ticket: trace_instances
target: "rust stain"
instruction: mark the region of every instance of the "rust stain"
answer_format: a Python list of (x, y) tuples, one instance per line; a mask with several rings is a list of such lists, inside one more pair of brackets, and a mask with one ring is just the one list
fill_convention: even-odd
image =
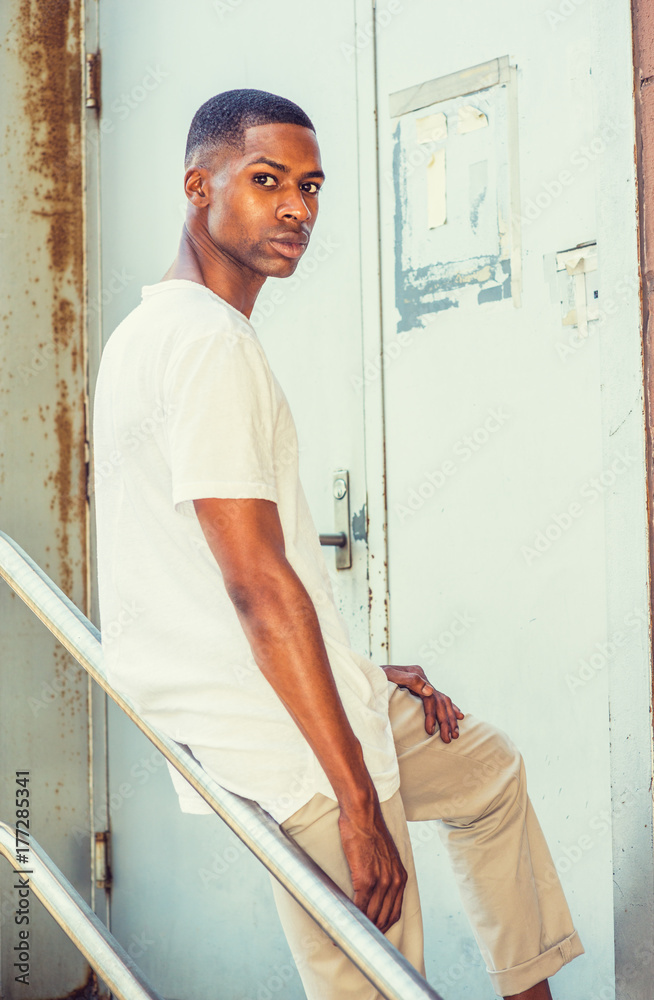
[[(60, 586), (68, 594), (73, 593), (73, 568), (69, 557), (70, 541), (70, 525), (77, 526), (83, 522), (85, 499), (80, 493), (79, 485), (73, 483), (75, 440), (74, 416), (71, 412), (67, 382), (63, 378), (58, 382), (59, 394), (54, 418), (55, 434), (57, 439), (59, 462), (53, 477), (56, 489), (56, 499), (58, 510), (59, 527), (57, 535), (61, 569)], [(76, 455), (78, 467), (83, 465), (83, 442), (81, 442), (81, 454)]]
[(52, 316), (54, 341), (56, 348), (67, 349), (71, 343), (71, 339), (76, 331), (75, 329), (77, 317), (77, 312), (72, 302), (67, 298), (61, 297), (56, 304)]
[[(635, 143), (633, 152), (637, 182), (637, 235), (639, 254), (639, 288), (641, 312), (641, 353), (644, 390), (646, 458), (646, 498), (649, 544), (650, 626), (654, 618), (654, 593), (652, 586), (654, 579), (654, 335), (652, 319), (654, 312), (654, 256), (652, 252), (654, 229), (654, 213), (651, 206), (651, 197), (654, 186), (651, 151), (654, 144), (654, 132), (652, 128), (652, 111), (653, 103), (649, 87), (643, 91), (643, 85), (650, 83), (652, 63), (651, 55), (654, 32), (650, 9), (642, 0), (632, 0), (634, 82)], [(652, 681), (654, 693), (654, 673)]]
[(24, 111), (30, 124), (32, 157), (30, 167), (39, 177), (38, 194), (44, 203), (39, 212), (49, 219), (48, 247), (52, 270), (72, 278), (79, 297), (83, 294), (83, 275), (82, 266), (83, 236), (80, 194), (82, 188), (81, 125), (82, 74), (80, 40), (81, 17), (80, 0), (51, 0), (46, 5), (32, 0), (23, 0), (20, 6), (17, 27), (20, 43), (19, 51), (30, 72), (24, 95)]
[[(84, 338), (82, 305), (84, 298), (84, 236), (82, 140), (82, 0), (21, 0), (13, 27), (17, 53), (27, 69), (22, 95), (24, 118), (28, 128), (26, 165), (35, 178), (32, 214), (45, 220), (47, 232), (45, 247), (49, 262), (50, 282), (37, 303), (48, 310), (57, 398), (53, 417), (57, 449), (50, 479), (55, 489), (54, 508), (58, 514), (57, 549), (59, 561), (58, 583), (71, 597), (85, 579), (82, 565), (76, 565), (84, 555), (86, 487), (83, 365)], [(45, 422), (44, 410), (39, 407), (39, 417)]]
[(100, 997), (99, 986), (95, 972), (89, 968), (88, 976), (84, 984), (61, 997), (60, 1000), (95, 1000)]

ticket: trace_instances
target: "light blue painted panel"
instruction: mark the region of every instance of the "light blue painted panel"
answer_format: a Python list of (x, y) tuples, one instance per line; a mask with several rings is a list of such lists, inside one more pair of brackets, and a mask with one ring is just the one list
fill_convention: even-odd
[(217, 816), (181, 815), (162, 754), (112, 704), (109, 717), (112, 851), (115, 884), (112, 912), (112, 931), (167, 1000), (210, 1000), (217, 995), (242, 1000), (259, 1000), (269, 994), (295, 1000), (304, 994), (278, 922), (267, 873)]
[[(466, 97), (463, 103), (484, 103), (489, 128), (458, 137), (460, 158), (449, 152), (448, 196), (463, 228), (418, 240), (424, 258), (409, 261), (416, 240), (396, 240), (410, 225), (396, 210), (392, 154), (411, 156), (397, 145), (405, 123), (385, 117), (389, 93), (508, 53), (518, 68), (519, 162), (522, 193), (522, 300), (458, 295), (456, 308), (420, 313), (385, 366), (392, 635), (395, 660), (423, 663), (440, 687), (510, 732), (525, 753), (532, 795), (588, 954), (558, 975), (557, 990), (607, 1000), (613, 996), (613, 874), (621, 845), (612, 845), (611, 830), (624, 829), (628, 851), (619, 883), (636, 892), (638, 866), (651, 874), (643, 783), (646, 721), (640, 714), (623, 754), (618, 733), (610, 760), (608, 712), (620, 686), (642, 697), (647, 668), (646, 580), (636, 262), (627, 7), (594, 0), (554, 24), (543, 3), (510, 1), (501, 18), (481, 2), (468, 12), (471, 29), (464, 33), (458, 8), (414, 0), (378, 22), (384, 343), (398, 339), (395, 267), (459, 268), (469, 255), (496, 255), (494, 207), (505, 204), (507, 151), (501, 87)], [(284, 93), (302, 104), (317, 123), (328, 181), (313, 248), (294, 286), (268, 282), (255, 321), (298, 420), (305, 483), (318, 525), (331, 527), (330, 470), (343, 465), (353, 472), (353, 510), (362, 510), (364, 495), (361, 427), (358, 186), (354, 54), (370, 44), (353, 34), (351, 7), (342, 1), (314, 14), (303, 5), (280, 27), (277, 7), (258, 0), (201, 4), (201, 27), (179, 6), (112, 2), (102, 3), (106, 131), (102, 140), (105, 333), (138, 301), (140, 284), (158, 280), (174, 253), (184, 206), (180, 183), (182, 151), (189, 117), (206, 96), (231, 86), (258, 86)], [(163, 767), (140, 784), (139, 760), (151, 753), (141, 736), (111, 714), (110, 765), (115, 868), (114, 927), (171, 1000), (215, 996), (218, 981), (232, 997), (301, 996), (274, 913), (267, 879), (212, 817), (181, 816)], [(491, 994), (434, 829), (428, 824), (413, 831), (426, 923), (428, 974), (449, 1000), (478, 1000)], [(561, 304), (552, 291), (552, 254), (597, 239), (601, 266), (600, 315), (582, 342), (562, 322)], [(351, 582), (339, 577), (340, 598), (360, 649), (365, 645), (365, 544), (359, 543)], [(406, 208), (415, 234), (425, 209), (418, 166), (406, 180)], [(374, 225), (363, 225), (362, 254), (375, 256)], [(411, 121), (442, 108), (435, 106), (405, 117)]]
[[(396, 327), (399, 333), (424, 326), (429, 318), (445, 309), (458, 308), (462, 301), (480, 302), (511, 296), (510, 242), (506, 235), (510, 196), (507, 135), (507, 85), (498, 85), (474, 93), (440, 102), (403, 115), (394, 121), (393, 170), (384, 172), (386, 183), (392, 184), (395, 198), (396, 308), (400, 317)], [(430, 229), (428, 183), (432, 158), (439, 153), (445, 157), (446, 183), (444, 193), (447, 222)], [(433, 141), (420, 141), (419, 122), (434, 115), (444, 116), (447, 134)], [(472, 106), (488, 119), (486, 126), (467, 132), (458, 132), (461, 111)]]
[[(350, 377), (361, 373), (357, 134), (352, 4), (342, 0), (313, 13), (298, 1), (285, 5), (282, 24), (280, 9), (266, 0), (202, 4), (191, 12), (181, 4), (103, 0), (100, 9), (100, 40), (103, 56), (103, 112), (101, 121), (103, 320), (105, 338), (140, 298), (140, 286), (158, 281), (176, 253), (186, 203), (182, 186), (184, 145), (192, 114), (203, 101), (219, 91), (244, 86), (268, 89), (297, 101), (315, 122), (327, 179), (309, 250), (291, 280), (267, 282), (251, 317), (291, 405), (298, 428), (303, 483), (320, 531), (333, 531), (332, 472), (338, 468), (351, 470), (351, 510), (358, 526), (351, 571), (332, 576), (357, 649), (367, 652), (368, 624), (367, 557), (364, 508), (366, 493), (363, 453), (363, 392), (351, 388)], [(139, 760), (152, 752), (131, 725), (112, 709), (109, 724), (109, 770), (113, 848), (112, 929), (169, 1000), (212, 1000), (217, 994), (233, 1000), (295, 1000), (303, 995), (278, 921), (266, 871), (236, 848), (234, 838), (216, 817), (181, 815), (167, 771), (160, 767), (141, 785)], [(234, 850), (238, 856), (222, 870)]]
[[(613, 998), (614, 904), (620, 941), (629, 872), (614, 885), (615, 858), (625, 857), (624, 829), (640, 846), (629, 854), (629, 866), (639, 863), (651, 888), (651, 804), (646, 784), (649, 760), (645, 507), (638, 326), (634, 180), (630, 162), (633, 139), (627, 6), (584, 4), (554, 22), (543, 3), (508, 3), (501, 13), (482, 3), (468, 5), (465, 31), (457, 8), (415, 0), (378, 37), (381, 177), (396, 167), (397, 184), (381, 184), (385, 339), (403, 329), (410, 342), (385, 368), (392, 657), (395, 662), (422, 662), (436, 686), (451, 694), (462, 708), (493, 721), (512, 735), (526, 758), (531, 793), (587, 953), (557, 975), (553, 990), (586, 997)], [(522, 303), (452, 295), (452, 307), (429, 313), (441, 294), (440, 277), (465, 273), (455, 210), (442, 228), (427, 232), (423, 196), (410, 160), (415, 144), (414, 119), (444, 109), (438, 105), (391, 120), (388, 95), (507, 54), (517, 67), (521, 217), (511, 236), (522, 241)], [(492, 996), (436, 836), (415, 850), (426, 917), (428, 974), (448, 1000), (476, 1000)], [(599, 315), (583, 340), (572, 326), (563, 326), (560, 297), (552, 292), (551, 254), (597, 239), (599, 245)], [(623, 997), (641, 997), (651, 916), (649, 888), (638, 904), (647, 915), (642, 930), (622, 946)], [(609, 729), (609, 711), (616, 698), (618, 668), (640, 693), (638, 724), (622, 709), (633, 742), (628, 771), (621, 737)], [(447, 201), (474, 209), (475, 195), (469, 172), (448, 154)], [(621, 443), (612, 436), (606, 406), (635, 420)], [(410, 318), (406, 284), (418, 285), (413, 255), (426, 271)], [(500, 131), (500, 143), (493, 153), (498, 179), (511, 153)], [(607, 83), (622, 99), (606, 104)]]

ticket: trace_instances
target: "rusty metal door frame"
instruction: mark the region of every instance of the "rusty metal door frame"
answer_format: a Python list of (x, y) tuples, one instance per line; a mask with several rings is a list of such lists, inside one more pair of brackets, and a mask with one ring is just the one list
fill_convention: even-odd
[[(641, 286), (640, 290), (642, 315), (643, 366), (647, 471), (647, 486), (650, 568), (650, 597), (654, 571), (654, 329), (651, 324), (654, 311), (654, 129), (652, 122), (654, 103), (654, 30), (651, 18), (651, 7), (643, 0), (632, 0), (633, 51), (634, 67), (634, 98), (636, 125), (635, 157), (638, 193), (638, 244)], [(649, 609), (654, 620), (654, 603)]]

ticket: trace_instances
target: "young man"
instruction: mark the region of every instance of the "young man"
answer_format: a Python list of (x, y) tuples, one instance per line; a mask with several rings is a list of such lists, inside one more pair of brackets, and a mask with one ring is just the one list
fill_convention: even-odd
[[(497, 994), (539, 1000), (551, 997), (546, 978), (583, 951), (527, 792), (520, 754), (504, 734), (462, 712), (431, 685), (420, 667), (378, 666), (352, 650), (334, 599), (317, 534), (298, 478), (297, 441), (289, 407), (248, 319), (265, 278), (293, 275), (316, 223), (323, 173), (313, 124), (296, 104), (262, 91), (239, 90), (219, 94), (197, 110), (188, 135), (184, 184), (189, 207), (177, 257), (161, 282), (144, 288), (142, 302), (113, 333), (102, 358), (95, 402), (95, 451), (100, 602), (106, 664), (111, 683), (134, 699), (145, 719), (191, 749), (198, 760), (223, 786), (259, 802), (331, 876), (416, 967), (424, 972), (420, 908), (406, 819), (440, 819), (466, 908)], [(277, 907), (309, 998), (373, 1000), (379, 994), (275, 881)], [(183, 811), (210, 811), (198, 795), (171, 769)]]

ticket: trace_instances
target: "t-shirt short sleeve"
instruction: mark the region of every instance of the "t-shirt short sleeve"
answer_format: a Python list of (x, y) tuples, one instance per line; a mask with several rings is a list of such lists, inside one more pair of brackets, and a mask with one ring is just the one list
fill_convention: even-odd
[(164, 376), (165, 427), (172, 481), (172, 501), (178, 512), (193, 514), (192, 500), (208, 497), (265, 499), (278, 502), (274, 467), (275, 394), (272, 376), (263, 352), (255, 340), (245, 334), (226, 330), (201, 336), (180, 347), (171, 358)]

